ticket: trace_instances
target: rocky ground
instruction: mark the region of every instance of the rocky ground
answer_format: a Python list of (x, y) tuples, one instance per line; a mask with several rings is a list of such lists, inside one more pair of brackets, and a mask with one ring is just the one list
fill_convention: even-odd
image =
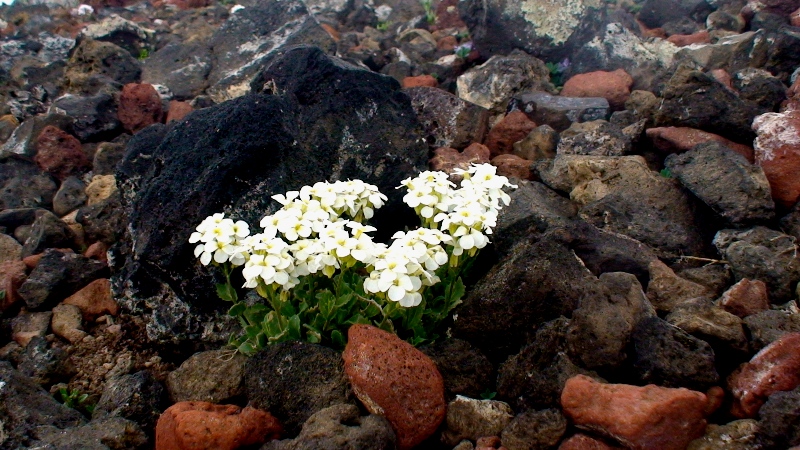
[[(572, 0), (567, 2), (496, 0), (284, 0), (280, 1), (136, 0), (18, 0), (0, 13), (0, 449), (236, 449), (408, 449), (784, 449), (800, 445), (800, 313), (798, 306), (800, 211), (800, 3), (796, 0)], [(248, 359), (224, 347), (236, 327), (213, 290), (213, 275), (196, 261), (187, 238), (201, 219), (220, 210), (255, 225), (275, 207), (269, 196), (322, 180), (362, 178), (391, 197), (374, 221), (387, 236), (410, 221), (394, 188), (403, 179), (428, 168), (449, 171), (473, 162), (490, 162), (520, 185), (468, 280), (465, 300), (447, 324), (447, 337), (417, 350), (371, 327), (353, 328), (345, 353), (303, 342), (276, 344)]]

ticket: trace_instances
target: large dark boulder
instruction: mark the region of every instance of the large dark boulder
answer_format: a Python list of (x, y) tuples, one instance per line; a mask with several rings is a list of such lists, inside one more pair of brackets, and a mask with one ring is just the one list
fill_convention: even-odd
[(280, 53), (254, 81), (254, 86), (267, 86), (269, 91), (250, 94), (219, 105), (193, 112), (181, 122), (170, 126), (157, 125), (144, 130), (132, 139), (116, 176), (128, 218), (127, 232), (114, 254), (114, 289), (123, 306), (148, 316), (148, 334), (151, 339), (174, 342), (199, 339), (216, 346), (225, 340), (219, 317), (225, 306), (216, 298), (210, 269), (199, 264), (187, 239), (204, 217), (223, 211), (256, 227), (262, 217), (278, 208), (270, 196), (324, 180), (360, 179), (377, 185), (391, 200), (379, 211), (373, 223), (387, 234), (413, 219), (413, 212), (399, 202), (403, 194), (395, 189), (403, 179), (424, 170), (429, 155), (411, 105), (396, 80), (355, 67), (311, 47), (297, 47)]

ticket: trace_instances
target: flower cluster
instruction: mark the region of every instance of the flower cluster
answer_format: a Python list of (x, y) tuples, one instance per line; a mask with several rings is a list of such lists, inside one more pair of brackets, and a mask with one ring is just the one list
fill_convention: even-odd
[(221, 264), (229, 261), (236, 266), (245, 263), (247, 245), (243, 245), (243, 239), (249, 235), (249, 227), (246, 222), (224, 218), (224, 213), (217, 213), (208, 217), (196, 227), (196, 232), (192, 233), (189, 239), (190, 243), (202, 242), (196, 246), (194, 252), (195, 257), (199, 257), (202, 264), (207, 265), (212, 261)]

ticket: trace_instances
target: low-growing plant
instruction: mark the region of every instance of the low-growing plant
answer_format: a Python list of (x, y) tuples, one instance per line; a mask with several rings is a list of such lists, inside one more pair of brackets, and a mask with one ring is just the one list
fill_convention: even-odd
[(663, 168), (659, 173), (662, 177), (667, 178), (672, 178), (672, 174), (670, 169), (668, 168)]
[(388, 30), (390, 25), (390, 21), (378, 21), (376, 25), (376, 29), (379, 31), (384, 32)]
[(469, 55), (473, 49), (473, 45), (471, 41), (469, 41), (454, 47), (454, 54), (462, 59), (466, 59)]
[(94, 404), (88, 401), (89, 395), (84, 393), (83, 394), (79, 391), (75, 389), (69, 389), (66, 387), (61, 387), (58, 391), (59, 398), (61, 403), (68, 407), (76, 410), (87, 416), (91, 416), (95, 408)]
[(142, 48), (139, 53), (138, 58), (140, 61), (145, 59), (149, 57), (149, 50), (146, 48)]
[(554, 86), (559, 89), (563, 87), (565, 80), (564, 79), (564, 75), (567, 69), (569, 68), (570, 62), (568, 58), (566, 58), (558, 63), (547, 62), (546, 66), (549, 71), (550, 75), (550, 79)]
[[(376, 187), (359, 180), (323, 182), (271, 197), (283, 206), (260, 221), (263, 232), (251, 235), (248, 224), (215, 214), (205, 219), (190, 236), (189, 243), (197, 243), (195, 254), (203, 265), (215, 265), (221, 268), (222, 283), (217, 284), (217, 296), (234, 304), (227, 312), (239, 321), (243, 329), (242, 334), (231, 338), (230, 344), (243, 354), (251, 354), (271, 343), (293, 340), (301, 340), (341, 348), (346, 344), (346, 330), (355, 323), (371, 324), (397, 334), (415, 345), (437, 339), (438, 328), (460, 302), (465, 290), (462, 277), (480, 250), (487, 245), (500, 208), (511, 201), (504, 188), (514, 187), (488, 163), (457, 172), (464, 178), (458, 189), (443, 172), (429, 171), (403, 181), (401, 186), (408, 190), (402, 200), (415, 211), (422, 224), (420, 228), (395, 233), (389, 245), (374, 241), (370, 233), (376, 229), (366, 223), (387, 199)], [(263, 302), (243, 301), (233, 284), (234, 279), (243, 280), (242, 288), (254, 289)]]
[(437, 15), (433, 6), (433, 0), (420, 0), (425, 12), (426, 20), (431, 25), (435, 23), (437, 19)]

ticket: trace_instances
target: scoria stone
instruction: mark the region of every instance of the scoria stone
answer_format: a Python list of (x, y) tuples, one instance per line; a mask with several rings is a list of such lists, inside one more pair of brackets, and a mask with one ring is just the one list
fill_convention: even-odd
[(61, 181), (72, 175), (78, 175), (87, 170), (91, 167), (91, 162), (87, 156), (82, 150), (80, 141), (73, 136), (52, 125), (47, 125), (37, 137), (36, 146), (36, 153), (34, 160), (41, 169), (52, 174)]
[(742, 418), (754, 417), (770, 395), (779, 391), (789, 391), (800, 385), (800, 333), (787, 333), (760, 351), (747, 363), (729, 377), (729, 384), (734, 401), (731, 412), (736, 416)]
[(722, 144), (740, 154), (752, 162), (754, 157), (752, 148), (743, 144), (739, 144), (716, 134), (689, 127), (656, 127), (645, 130), (647, 137), (651, 139), (656, 148), (661, 151), (667, 153), (682, 153), (690, 150), (699, 144), (712, 141)]
[(526, 114), (520, 111), (513, 111), (507, 115), (490, 130), (486, 138), (485, 145), (490, 149), (492, 157), (502, 154), (512, 153), (514, 143), (523, 140), (532, 130), (536, 128), (536, 124), (528, 118)]
[(612, 108), (617, 110), (624, 109), (625, 103), (630, 95), (630, 89), (633, 84), (633, 79), (624, 69), (618, 69), (612, 72), (602, 71), (597, 71), (579, 74), (572, 76), (564, 85), (560, 95), (567, 97), (602, 97), (607, 99)]
[(763, 311), (768, 310), (770, 305), (766, 285), (763, 281), (744, 278), (725, 291), (719, 301), (719, 305), (727, 311), (742, 318)]
[(432, 360), (427, 356), (395, 335), (369, 325), (355, 324), (348, 330), (348, 342), (343, 354), (345, 370), (355, 393), (370, 413), (386, 416), (396, 433), (399, 450), (412, 448), (426, 439), (438, 428), (445, 416), (444, 386), (442, 377)]
[(129, 83), (124, 86), (120, 94), (118, 114), (119, 119), (125, 129), (134, 133), (151, 124), (160, 122), (162, 114), (162, 105), (160, 97), (158, 93), (152, 85), (144, 83)]
[(179, 402), (170, 407), (161, 415), (156, 426), (156, 449), (161, 450), (233, 450), (246, 446), (263, 443), (267, 440), (277, 438), (281, 432), (280, 424), (269, 413), (249, 407), (241, 408), (234, 405), (219, 405), (206, 402)]
[(756, 117), (752, 125), (757, 134), (754, 145), (756, 163), (762, 167), (771, 187), (773, 197), (775, 201), (787, 207), (791, 207), (800, 198), (800, 179), (796, 176), (800, 168), (800, 111), (791, 111), (784, 113), (767, 113)]
[(110, 280), (106, 278), (101, 278), (93, 281), (64, 300), (64, 304), (77, 306), (80, 309), (85, 320), (91, 321), (102, 315), (107, 314), (115, 316), (119, 313), (119, 306), (113, 298), (111, 292)]
[(703, 435), (706, 426), (705, 413), (708, 399), (705, 394), (683, 388), (675, 389), (649, 385), (643, 387), (620, 384), (603, 384), (583, 375), (577, 375), (567, 381), (561, 396), (561, 403), (565, 414), (579, 428), (599, 431), (618, 440), (629, 447), (644, 450), (684, 450), (692, 440)]

